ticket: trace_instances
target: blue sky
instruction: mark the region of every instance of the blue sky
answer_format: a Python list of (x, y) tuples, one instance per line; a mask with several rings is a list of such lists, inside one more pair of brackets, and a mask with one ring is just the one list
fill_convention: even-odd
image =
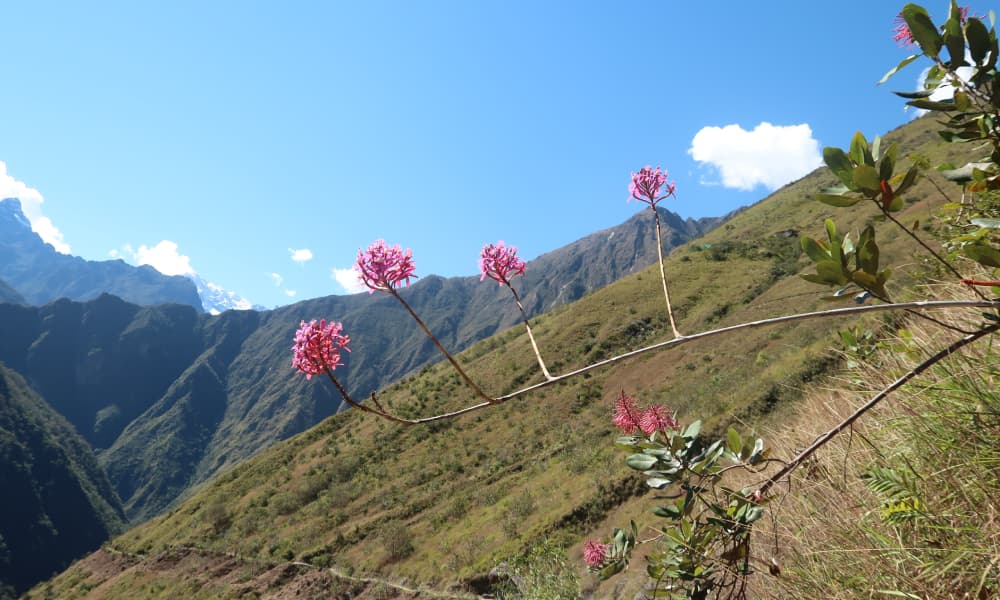
[(761, 3), (443, 1), (425, 2), (228, 2), (18, 3), (5, 7), (0, 66), (0, 195), (25, 195), (34, 227), (62, 249), (95, 261), (115, 256), (172, 271), (195, 270), (203, 277), (267, 307), (347, 291), (332, 275), (351, 266), (358, 249), (379, 238), (413, 249), (418, 274), (474, 275), (480, 246), (501, 239), (518, 246), (526, 260), (626, 219), (642, 207), (626, 199), (629, 174), (645, 165), (662, 165), (677, 183), (678, 198), (668, 206), (684, 216), (718, 215), (752, 202), (815, 167), (823, 145), (846, 146), (854, 131), (882, 134), (910, 118), (890, 89), (913, 88), (920, 69), (914, 64), (889, 86), (875, 87), (877, 80), (908, 53), (891, 40), (896, 3), (854, 0), (831, 3), (784, 1)]

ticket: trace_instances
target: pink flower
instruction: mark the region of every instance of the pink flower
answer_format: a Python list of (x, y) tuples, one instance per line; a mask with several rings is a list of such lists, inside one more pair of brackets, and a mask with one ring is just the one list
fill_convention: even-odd
[(677, 424), (672, 411), (660, 405), (652, 405), (644, 411), (639, 419), (639, 427), (645, 434), (650, 435), (657, 431), (665, 431), (668, 429), (677, 429)]
[[(628, 186), (631, 197), (648, 204), (653, 208), (660, 200), (674, 195), (676, 187), (675, 182), (667, 182), (667, 172), (658, 167), (654, 170), (651, 166), (646, 166), (637, 173), (632, 173), (632, 183)], [(666, 186), (665, 192), (661, 194), (661, 189)]]
[[(917, 45), (916, 41), (911, 30), (905, 20), (901, 12), (894, 19), (895, 26), (894, 31), (893, 40), (897, 41), (900, 47), (911, 48)], [(964, 26), (969, 18), (970, 6), (960, 7), (960, 23)], [(978, 15), (972, 15), (972, 17), (981, 19), (982, 17)]]
[(610, 545), (597, 542), (596, 540), (588, 540), (584, 546), (584, 560), (588, 566), (595, 569), (599, 568), (608, 561), (608, 553), (610, 549)]
[(627, 435), (633, 434), (640, 426), (639, 421), (641, 413), (636, 401), (633, 397), (629, 396), (622, 390), (619, 395), (614, 404), (614, 409), (613, 424), (623, 433)]
[(897, 42), (900, 47), (909, 48), (915, 46), (916, 43), (913, 35), (901, 12), (894, 19), (895, 26), (894, 31), (893, 40)]
[(488, 277), (498, 282), (499, 285), (510, 285), (510, 280), (514, 275), (524, 275), (526, 263), (517, 256), (517, 248), (513, 246), (505, 247), (503, 241), (499, 241), (496, 245), (492, 244), (483, 245), (479, 262), (481, 273), (481, 281)]
[(358, 272), (358, 277), (369, 289), (370, 294), (375, 291), (388, 292), (394, 289), (404, 282), (408, 286), (411, 277), (418, 277), (413, 274), (415, 267), (412, 260), (412, 252), (409, 248), (404, 252), (398, 244), (390, 248), (383, 240), (379, 239), (368, 247), (367, 251), (359, 251), (354, 269)]
[(297, 331), (294, 338), (292, 367), (301, 370), (309, 380), (312, 375), (318, 375), (324, 373), (325, 369), (334, 370), (342, 364), (340, 350), (350, 351), (347, 345), (350, 341), (349, 337), (341, 334), (343, 327), (341, 322), (332, 322), (328, 323), (325, 319), (318, 322), (314, 319), (308, 323), (302, 321), (300, 327)]

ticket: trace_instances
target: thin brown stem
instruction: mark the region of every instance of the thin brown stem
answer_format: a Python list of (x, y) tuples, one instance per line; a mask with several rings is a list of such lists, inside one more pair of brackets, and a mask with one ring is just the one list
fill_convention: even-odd
[(543, 360), (532, 332), (527, 315), (520, 298), (514, 287), (509, 282), (507, 286), (511, 291), (514, 296), (516, 304), (520, 312), (529, 337), (530, 342), (538, 362), (543, 374), (547, 380), (552, 380), (553, 376), (549, 372)]
[[(960, 280), (965, 277), (951, 265), (946, 259), (941, 256), (920, 237), (894, 217), (892, 214), (876, 201), (883, 215), (891, 221), (932, 255), (938, 261), (942, 264), (953, 274)], [(976, 294), (985, 299), (985, 296), (977, 290)]]
[(893, 392), (938, 362), (946, 358), (963, 347), (975, 341), (1000, 329), (1000, 323), (994, 323), (983, 328), (954, 342), (928, 358), (883, 389), (843, 421), (816, 439), (812, 444), (793, 459), (784, 467), (766, 480), (756, 493), (763, 498), (772, 486), (794, 470), (805, 460), (827, 443), (840, 432), (851, 425), (859, 418)]
[[(953, 301), (921, 301), (907, 303), (858, 306), (788, 315), (739, 324), (660, 342), (597, 362), (553, 378), (483, 402), (453, 411), (432, 416), (415, 419), (404, 419), (397, 417), (389, 417), (394, 421), (410, 425), (427, 423), (452, 418), (504, 402), (591, 371), (606, 366), (653, 351), (670, 348), (705, 338), (761, 327), (804, 320), (854, 315), (873, 312), (881, 312), (897, 310), (919, 310), (965, 308), (987, 308), (1000, 309), (1000, 301), (974, 300), (957, 300)], [(364, 409), (375, 414), (382, 414), (372, 409)], [(348, 400), (353, 405), (358, 406), (355, 402)]]
[(443, 346), (430, 330), (410, 306), (394, 289), (390, 288), (389, 293), (395, 297), (405, 308), (448, 361), (467, 385), (474, 390), (476, 394), (483, 398), (488, 402), (492, 402), (492, 400), (465, 372), (455, 359)]
[(669, 296), (665, 274), (662, 248), (660, 219), (656, 207), (654, 203), (649, 203), (654, 215), (656, 238), (656, 243), (658, 255), (658, 261), (660, 272), (662, 285), (666, 303), (669, 320), (674, 336), (677, 338), (683, 337), (676, 327)]
[[(414, 424), (412, 421), (398, 417), (386, 411), (376, 402), (377, 409), (364, 405), (352, 399), (347, 391), (332, 373), (332, 370), (324, 366), (324, 370), (326, 374), (346, 402), (350, 405), (363, 411), (378, 415), (389, 420), (403, 424), (410, 425)], [(376, 397), (373, 392), (372, 396), (373, 402)]]

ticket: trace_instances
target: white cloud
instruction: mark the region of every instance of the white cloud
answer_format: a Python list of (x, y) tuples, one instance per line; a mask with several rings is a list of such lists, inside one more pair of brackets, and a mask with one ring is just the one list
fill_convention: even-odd
[(178, 246), (175, 242), (168, 240), (163, 240), (151, 248), (142, 244), (134, 253), (128, 245), (123, 247), (126, 251), (131, 253), (137, 264), (152, 266), (165, 275), (192, 275), (196, 272), (191, 266), (189, 257), (178, 252)]
[[(933, 101), (943, 101), (952, 99), (954, 95), (955, 87), (946, 80), (941, 82), (933, 92), (927, 99)], [(921, 91), (925, 90), (925, 83), (930, 71), (930, 67), (926, 67), (918, 76), (915, 91)], [(973, 69), (970, 65), (965, 67), (959, 67), (955, 72), (958, 77), (964, 81), (969, 81), (973, 74)], [(913, 110), (913, 119), (929, 112), (925, 109), (915, 109), (909, 106), (904, 106), (904, 110)], [(965, 59), (971, 62), (971, 56), (967, 51)]]
[(44, 201), (42, 194), (36, 189), (30, 188), (22, 182), (15, 179), (7, 173), (6, 164), (0, 160), (0, 200), (8, 198), (18, 198), (25, 216), (31, 224), (32, 230), (40, 236), (42, 240), (51, 245), (60, 253), (70, 254), (70, 247), (64, 241), (62, 232), (55, 226), (49, 218), (42, 215), (41, 205)]
[(722, 127), (711, 126), (703, 127), (694, 137), (688, 152), (694, 160), (707, 165), (718, 172), (722, 182), (702, 182), (747, 191), (759, 185), (774, 190), (808, 173), (823, 164), (818, 141), (812, 137), (812, 131), (808, 124), (785, 126), (776, 126), (766, 122), (762, 122), (751, 131), (744, 130), (739, 125), (733, 124)]
[(281, 286), (283, 282), (283, 278), (280, 274), (276, 273), (271, 273), (270, 276), (274, 283), (275, 287), (279, 287)]
[(313, 253), (308, 249), (295, 249), (289, 248), (292, 260), (301, 264), (307, 262), (313, 258)]
[(286, 289), (287, 290), (283, 290), (286, 296), (293, 298), (297, 295), (297, 291), (293, 290), (290, 290)]
[(331, 278), (335, 280), (346, 293), (351, 294), (366, 291), (367, 287), (359, 280), (357, 271), (352, 268), (346, 268), (342, 269), (334, 268), (331, 271)]

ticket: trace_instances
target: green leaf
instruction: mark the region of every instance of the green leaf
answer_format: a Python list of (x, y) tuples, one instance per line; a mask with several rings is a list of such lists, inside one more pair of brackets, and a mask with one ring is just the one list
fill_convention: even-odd
[(850, 207), (864, 199), (863, 197), (855, 197), (820, 193), (815, 195), (816, 200), (828, 205), (836, 207)]
[(896, 189), (895, 194), (898, 196), (902, 196), (916, 181), (919, 175), (919, 168), (916, 166), (912, 166), (906, 173), (901, 182)]
[(742, 450), (743, 444), (740, 434), (733, 428), (729, 428), (727, 432), (727, 437), (728, 449), (735, 454), (739, 454)]
[(972, 107), (971, 101), (966, 93), (959, 91), (955, 91), (953, 95), (954, 100), (956, 106), (959, 111), (965, 112), (969, 111)]
[(917, 99), (926, 98), (930, 96), (934, 93), (933, 90), (925, 90), (921, 91), (909, 92), (905, 92), (893, 91), (892, 93), (903, 98), (908, 99)]
[(956, 107), (954, 101), (935, 101), (920, 99), (907, 102), (907, 105), (917, 108), (928, 110), (941, 111), (948, 111), (955, 110)]
[(935, 91), (942, 83), (945, 76), (946, 72), (940, 65), (936, 64), (929, 69), (927, 74), (925, 77), (923, 86), (925, 90)]
[(848, 280), (841, 265), (837, 262), (831, 261), (824, 261), (816, 263), (817, 274), (823, 282), (834, 285), (841, 285), (846, 284)]
[(1000, 219), (996, 218), (975, 218), (971, 219), (971, 223), (982, 228), (991, 229), (1000, 229)]
[(823, 151), (823, 158), (825, 163), (842, 182), (848, 189), (852, 184), (852, 172), (853, 166), (850, 159), (844, 151), (839, 148), (833, 147), (825, 147)]
[(898, 144), (894, 143), (893, 142), (882, 156), (879, 162), (879, 166), (878, 170), (880, 180), (890, 180), (895, 168), (895, 164), (898, 152)]
[(701, 425), (701, 420), (697, 420), (688, 425), (688, 427), (683, 431), (682, 436), (685, 438), (697, 438), (700, 433)]
[(863, 134), (858, 130), (852, 138), (849, 153), (849, 158), (855, 166), (865, 165), (869, 165), (873, 163), (867, 141)]
[(907, 4), (902, 11), (902, 15), (916, 42), (929, 58), (937, 58), (943, 43), (941, 36), (924, 8), (915, 4)]
[(655, 478), (649, 478), (646, 482), (649, 487), (656, 489), (662, 489), (672, 484), (673, 482), (671, 479)]
[(680, 518), (682, 511), (677, 507), (668, 505), (654, 508), (653, 514), (660, 517), (674, 519)]
[(856, 255), (858, 267), (866, 273), (877, 274), (879, 263), (879, 249), (874, 238), (874, 230), (873, 226), (869, 225), (864, 230), (861, 235)]
[(645, 454), (633, 454), (626, 458), (626, 464), (631, 468), (641, 471), (650, 470), (659, 461), (656, 457)]
[(992, 163), (969, 163), (960, 168), (940, 171), (946, 179), (960, 183), (966, 183), (973, 180), (975, 171), (985, 169), (989, 167)]
[(881, 277), (859, 270), (851, 273), (851, 279), (860, 286), (882, 297), (886, 297), (887, 294), (884, 288), (884, 282)]
[(878, 171), (872, 166), (864, 164), (855, 168), (853, 174), (853, 181), (855, 186), (864, 190), (876, 192), (880, 190), (880, 180)]
[(982, 244), (977, 244), (973, 245), (968, 245), (963, 248), (963, 251), (966, 256), (986, 266), (1000, 268), (1000, 252), (989, 246)]
[(832, 242), (838, 239), (837, 234), (836, 225), (832, 219), (825, 219), (824, 224), (829, 240)]
[(965, 33), (968, 43), (971, 57), (976, 65), (983, 66), (985, 60), (991, 49), (991, 41), (988, 29), (978, 18), (971, 17), (966, 21)]
[(964, 59), (965, 55), (965, 40), (962, 29), (960, 12), (957, 8), (957, 6), (953, 6), (952, 13), (944, 26), (943, 41), (948, 50), (950, 56), (950, 60), (948, 66), (950, 70), (955, 70), (967, 64)]
[(851, 190), (845, 185), (836, 185), (834, 186), (821, 188), (820, 191), (821, 193), (835, 195), (842, 195)]

